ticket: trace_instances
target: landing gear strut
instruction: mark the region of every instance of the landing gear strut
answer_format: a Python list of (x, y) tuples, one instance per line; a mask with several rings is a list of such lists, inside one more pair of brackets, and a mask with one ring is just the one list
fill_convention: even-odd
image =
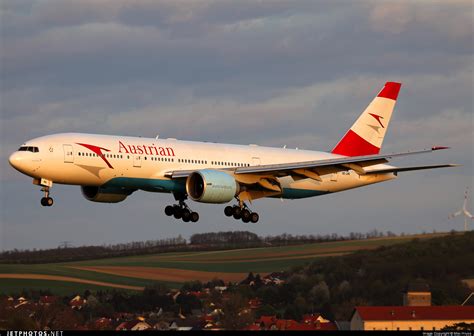
[(199, 219), (199, 215), (197, 212), (193, 212), (184, 201), (185, 200), (179, 200), (179, 204), (165, 206), (165, 214), (168, 216), (173, 216), (177, 219), (181, 219), (185, 222), (197, 222)]
[(238, 220), (240, 219), (245, 223), (250, 223), (248, 222), (257, 223), (259, 219), (259, 217), (258, 213), (254, 212), (251, 211), (244, 202), (238, 202), (242, 205), (226, 206), (224, 210), (225, 215), (229, 217), (233, 217)]

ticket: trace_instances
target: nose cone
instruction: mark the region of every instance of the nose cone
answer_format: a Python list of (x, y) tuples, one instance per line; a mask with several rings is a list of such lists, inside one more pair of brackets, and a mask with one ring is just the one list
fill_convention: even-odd
[(10, 165), (16, 169), (21, 172), (24, 172), (26, 167), (26, 161), (24, 157), (23, 153), (19, 152), (15, 152), (9, 157), (9, 161)]

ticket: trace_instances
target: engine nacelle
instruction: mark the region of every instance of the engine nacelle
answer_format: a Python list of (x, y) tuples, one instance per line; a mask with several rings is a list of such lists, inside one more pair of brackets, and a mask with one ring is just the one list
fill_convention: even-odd
[(86, 186), (81, 186), (81, 190), (83, 195), (87, 200), (95, 202), (110, 203), (117, 203), (122, 201), (126, 199), (133, 191), (128, 190), (120, 188), (108, 187)]
[(186, 190), (191, 199), (198, 202), (209, 203), (226, 203), (232, 200), (239, 192), (239, 185), (235, 179), (230, 175), (224, 172), (209, 169), (205, 169), (194, 172), (188, 176), (186, 183)]

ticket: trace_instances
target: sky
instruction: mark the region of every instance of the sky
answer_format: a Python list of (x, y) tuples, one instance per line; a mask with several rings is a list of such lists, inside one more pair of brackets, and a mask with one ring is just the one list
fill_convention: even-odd
[[(80, 0), (3, 0), (0, 4), (0, 81), (0, 250), (44, 248), (53, 248), (68, 240), (74, 246), (160, 239), (181, 235), (186, 238), (195, 233), (219, 231), (246, 230), (262, 235), (368, 232), (374, 229), (402, 233), (462, 230), (464, 219), (448, 220), (448, 215), (462, 206), (465, 187), (473, 188), (474, 155), (473, 86), (473, 4), (471, 0), (431, 1), (204, 0)], [(301, 200), (256, 200), (251, 207), (260, 214), (260, 223), (246, 224), (223, 216), (223, 205), (189, 203), (202, 217), (198, 223), (185, 223), (165, 216), (164, 207), (173, 202), (173, 195), (137, 192), (122, 203), (104, 204), (90, 202), (83, 198), (78, 186), (54, 185), (51, 192), (56, 204), (48, 209), (40, 206), (42, 194), (29, 178), (10, 167), (7, 157), (26, 140), (44, 135), (63, 132), (81, 132), (181, 139), (330, 151), (387, 81), (399, 81), (403, 84), (382, 152), (394, 152), (427, 148), (434, 145), (451, 146), (450, 150), (392, 161), (396, 165), (459, 163), (462, 167), (400, 174), (397, 180), (335, 194)]]

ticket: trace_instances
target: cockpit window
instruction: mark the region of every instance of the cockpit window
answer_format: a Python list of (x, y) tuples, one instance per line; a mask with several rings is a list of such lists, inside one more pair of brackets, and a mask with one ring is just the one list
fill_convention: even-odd
[(27, 151), (35, 153), (39, 152), (39, 148), (38, 147), (30, 146), (22, 146), (17, 150), (20, 151)]

